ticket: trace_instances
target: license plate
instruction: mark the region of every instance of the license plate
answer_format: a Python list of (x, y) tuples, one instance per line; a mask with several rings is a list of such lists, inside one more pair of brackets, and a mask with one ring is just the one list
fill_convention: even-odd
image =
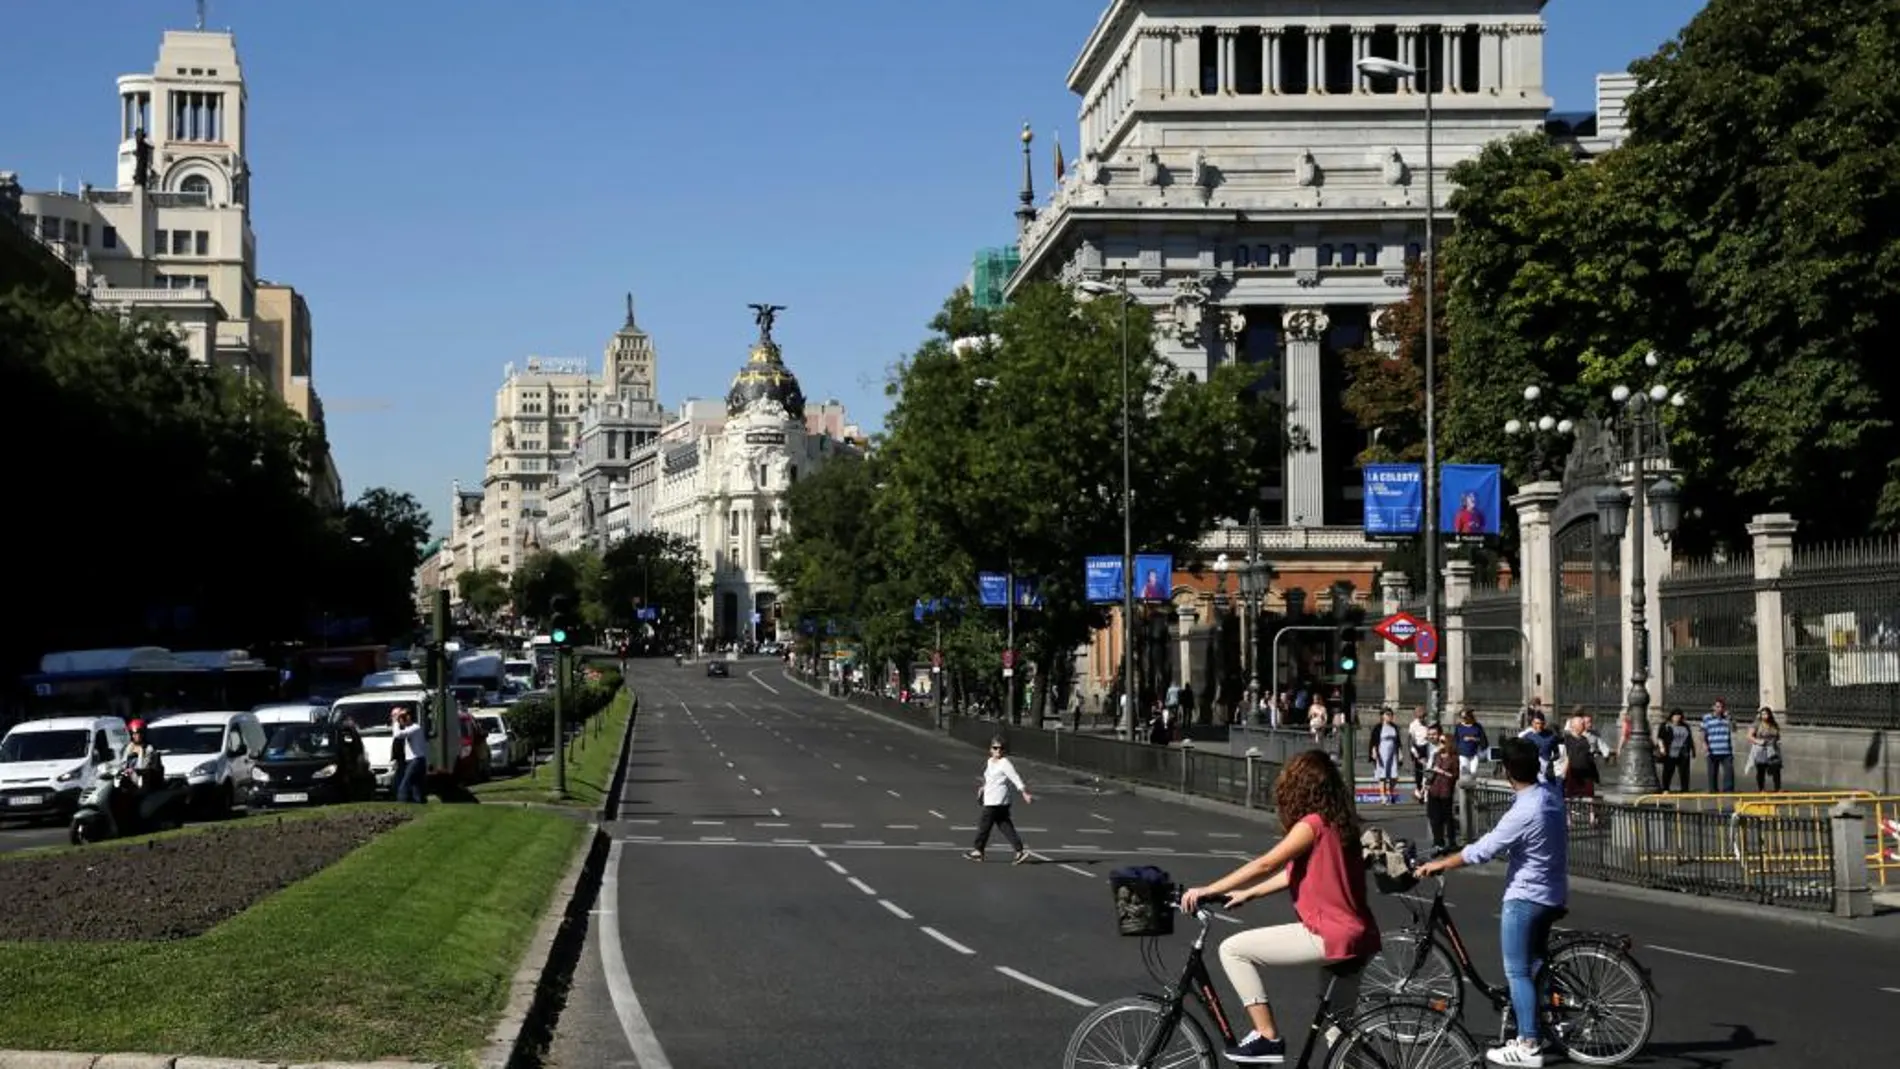
[(308, 793), (280, 793), (275, 796), (275, 801), (282, 804), (307, 802), (310, 799)]
[(25, 795), (11, 797), (7, 803), (12, 806), (21, 807), (37, 806), (43, 804), (45, 797), (37, 795)]

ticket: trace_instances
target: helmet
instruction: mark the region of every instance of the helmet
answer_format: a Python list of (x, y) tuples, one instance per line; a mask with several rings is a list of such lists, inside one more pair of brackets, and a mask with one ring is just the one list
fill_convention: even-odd
[(129, 731), (136, 732), (143, 731), (146, 726), (144, 719), (133, 719), (128, 726)]

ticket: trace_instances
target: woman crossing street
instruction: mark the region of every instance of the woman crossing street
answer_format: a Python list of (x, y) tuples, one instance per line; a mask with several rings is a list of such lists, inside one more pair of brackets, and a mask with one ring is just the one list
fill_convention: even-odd
[(992, 829), (999, 829), (1014, 848), (1013, 864), (1022, 864), (1027, 858), (1027, 851), (1013, 823), (1010, 804), (1012, 788), (1027, 803), (1033, 803), (1032, 795), (1007, 756), (1005, 740), (998, 735), (991, 740), (988, 757), (978, 789), (982, 810), (972, 850), (966, 855), (971, 861), (982, 862)]

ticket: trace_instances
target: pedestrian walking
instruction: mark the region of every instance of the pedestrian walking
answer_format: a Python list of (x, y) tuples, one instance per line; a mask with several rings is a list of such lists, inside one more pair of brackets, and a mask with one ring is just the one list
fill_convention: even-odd
[(1381, 722), (1373, 727), (1369, 741), (1368, 756), (1380, 787), (1382, 803), (1388, 805), (1397, 804), (1396, 791), (1399, 775), (1399, 762), (1403, 733), (1396, 723), (1394, 711), (1389, 706), (1381, 709)]
[(1696, 751), (1692, 730), (1686, 721), (1684, 712), (1679, 708), (1669, 710), (1668, 719), (1657, 731), (1658, 759), (1661, 764), (1660, 787), (1662, 794), (1670, 791), (1672, 782), (1679, 784), (1678, 793), (1687, 793), (1690, 789), (1690, 771)]
[(1550, 783), (1555, 780), (1554, 769), (1559, 740), (1558, 734), (1550, 729), (1543, 713), (1537, 712), (1532, 715), (1529, 728), (1520, 734), (1520, 738), (1533, 744), (1539, 754), (1540, 770), (1540, 783)]
[(972, 850), (966, 856), (973, 861), (982, 862), (992, 829), (999, 829), (1014, 848), (1013, 864), (1022, 864), (1028, 856), (1023, 842), (1013, 823), (1011, 812), (1011, 791), (1019, 793), (1025, 803), (1033, 803), (1033, 797), (1007, 755), (1006, 741), (999, 736), (992, 738), (987, 759), (978, 789), (982, 810)]
[(425, 730), (408, 707), (401, 707), (392, 711), (393, 730), (392, 757), (396, 748), (400, 747), (402, 759), (395, 786), (395, 801), (402, 802), (426, 803), (424, 785), (428, 768), (428, 742)]
[(1702, 717), (1703, 743), (1708, 775), (1708, 789), (1710, 793), (1731, 793), (1735, 791), (1734, 766), (1734, 733), (1725, 699), (1716, 699), (1710, 713)]
[(1773, 781), (1772, 792), (1782, 791), (1782, 733), (1773, 711), (1768, 706), (1762, 706), (1748, 734), (1750, 745), (1749, 765), (1755, 776), (1758, 792), (1769, 792), (1768, 782)]
[(1490, 748), (1487, 732), (1483, 725), (1477, 721), (1474, 711), (1467, 706), (1460, 714), (1459, 721), (1453, 728), (1453, 737), (1459, 761), (1461, 775), (1474, 777), (1479, 774), (1481, 760)]
[(1426, 788), (1426, 809), (1436, 857), (1458, 848), (1457, 823), (1455, 817), (1455, 799), (1461, 767), (1461, 757), (1453, 747), (1446, 744), (1439, 726), (1433, 725), (1429, 731), (1432, 748)]
[(1415, 707), (1412, 719), (1407, 727), (1410, 745), (1411, 759), (1414, 776), (1414, 801), (1424, 802), (1430, 744), (1429, 737), (1431, 726), (1426, 720), (1426, 711), (1423, 705)]

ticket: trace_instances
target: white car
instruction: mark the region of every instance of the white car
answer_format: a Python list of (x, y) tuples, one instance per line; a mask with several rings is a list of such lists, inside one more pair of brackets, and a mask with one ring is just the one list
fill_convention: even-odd
[(11, 729), (0, 742), (0, 820), (69, 819), (81, 797), (93, 785), (98, 765), (122, 756), (130, 740), (126, 723), (117, 717), (67, 717), (22, 722)]
[(218, 817), (227, 817), (239, 803), (248, 803), (253, 786), (253, 761), (264, 749), (268, 738), (256, 715), (247, 711), (179, 713), (147, 723), (146, 740), (160, 752), (168, 784), (187, 786), (191, 808)]
[(362, 678), (360, 685), (363, 689), (397, 687), (423, 687), (427, 684), (419, 672), (409, 669), (392, 669), (369, 674)]
[[(425, 687), (391, 687), (348, 694), (336, 700), (331, 707), (332, 718), (338, 721), (349, 719), (357, 729), (363, 743), (366, 757), (375, 776), (377, 790), (394, 791), (397, 771), (392, 760), (393, 735), (390, 716), (395, 708), (402, 707), (413, 711), (424, 725), (428, 725), (435, 702), (434, 693)], [(460, 716), (450, 718), (457, 736), (450, 755), (458, 754), (460, 749)], [(431, 764), (431, 774), (452, 771), (453, 755), (451, 768), (443, 769)]]
[(485, 711), (474, 715), (475, 721), (485, 733), (485, 739), (490, 755), (490, 768), (497, 770), (515, 770), (530, 762), (532, 758), (532, 744), (526, 737), (515, 733), (507, 720), (506, 714), (496, 711)]
[(259, 706), (251, 710), (265, 731), (267, 738), (275, 727), (288, 723), (313, 724), (327, 722), (330, 718), (330, 706), (326, 704), (296, 702), (292, 703), (276, 703)]

